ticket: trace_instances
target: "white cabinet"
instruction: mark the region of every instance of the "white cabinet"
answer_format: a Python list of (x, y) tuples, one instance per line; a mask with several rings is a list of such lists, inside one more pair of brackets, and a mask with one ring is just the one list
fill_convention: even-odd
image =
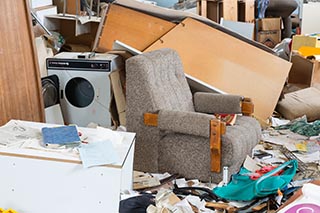
[[(70, 213), (87, 213), (91, 212), (100, 213), (114, 213), (118, 212), (121, 190), (132, 189), (132, 178), (133, 160), (135, 137), (135, 133), (119, 132), (124, 138), (121, 142), (114, 147), (119, 156), (120, 161), (115, 164), (102, 166), (98, 166), (85, 169), (82, 165), (80, 159), (75, 155), (66, 155), (62, 153), (49, 152), (31, 149), (13, 148), (0, 148), (0, 167), (2, 172), (0, 184), (0, 208), (12, 208), (21, 213), (55, 213), (59, 212)], [(84, 133), (87, 128), (80, 128)], [(38, 127), (48, 124), (37, 124)], [(31, 124), (35, 123), (25, 122)]]

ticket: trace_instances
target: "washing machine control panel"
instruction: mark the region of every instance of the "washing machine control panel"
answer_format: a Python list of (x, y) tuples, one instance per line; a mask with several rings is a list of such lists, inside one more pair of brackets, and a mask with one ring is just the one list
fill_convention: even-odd
[(122, 68), (124, 63), (121, 58), (117, 55), (105, 53), (90, 53), (68, 52), (61, 52), (51, 58), (47, 58), (46, 62), (47, 70), (65, 70), (88, 71), (95, 71), (110, 72), (116, 69)]
[(111, 70), (111, 61), (109, 60), (91, 60), (71, 59), (67, 59), (49, 58), (47, 62), (47, 69), (54, 69), (73, 70), (83, 70), (88, 71), (90, 70), (95, 71), (99, 71), (110, 72)]

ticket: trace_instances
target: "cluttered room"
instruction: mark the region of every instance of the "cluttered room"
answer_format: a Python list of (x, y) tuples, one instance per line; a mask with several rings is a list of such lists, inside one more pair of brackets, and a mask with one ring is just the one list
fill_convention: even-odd
[(0, 28), (0, 166), (3, 170), (0, 180), (0, 213), (185, 213), (320, 213), (320, 8), (320, 0), (13, 0), (1, 0)]

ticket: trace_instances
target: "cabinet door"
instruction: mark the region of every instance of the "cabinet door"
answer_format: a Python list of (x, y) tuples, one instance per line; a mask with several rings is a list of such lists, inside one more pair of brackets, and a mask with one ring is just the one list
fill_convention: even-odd
[(0, 125), (2, 125), (13, 118), (18, 119), (32, 121), (44, 121), (44, 110), (41, 89), (41, 82), (38, 63), (37, 60), (37, 54), (35, 48), (29, 6), (29, 1), (25, 0), (0, 0), (0, 6), (1, 10), (0, 17)]

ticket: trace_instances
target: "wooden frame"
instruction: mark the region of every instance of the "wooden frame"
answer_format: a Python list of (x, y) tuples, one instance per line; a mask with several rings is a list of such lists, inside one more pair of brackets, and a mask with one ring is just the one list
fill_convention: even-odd
[(45, 120), (44, 111), (44, 106), (42, 98), (40, 73), (34, 41), (34, 37), (32, 29), (31, 18), (31, 14), (29, 8), (29, 1), (21, 0), (0, 0), (0, 7), (4, 10), (0, 14), (0, 21), (1, 29), (0, 34), (1, 38), (0, 43), (0, 126), (6, 123), (11, 119), (16, 119), (42, 122)]
[(172, 29), (177, 25), (170, 22), (159, 18), (118, 5), (114, 4), (111, 4), (108, 9), (106, 16), (101, 24), (103, 26), (98, 30), (97, 34), (97, 47), (96, 51), (101, 52), (112, 50), (113, 44), (116, 39), (140, 51), (142, 51), (152, 44), (155, 41)]
[(218, 23), (220, 22), (220, 18), (222, 17), (226, 20), (235, 21), (240, 21), (254, 23), (255, 18), (254, 13), (254, 0), (198, 0), (197, 3), (197, 14), (212, 20)]

